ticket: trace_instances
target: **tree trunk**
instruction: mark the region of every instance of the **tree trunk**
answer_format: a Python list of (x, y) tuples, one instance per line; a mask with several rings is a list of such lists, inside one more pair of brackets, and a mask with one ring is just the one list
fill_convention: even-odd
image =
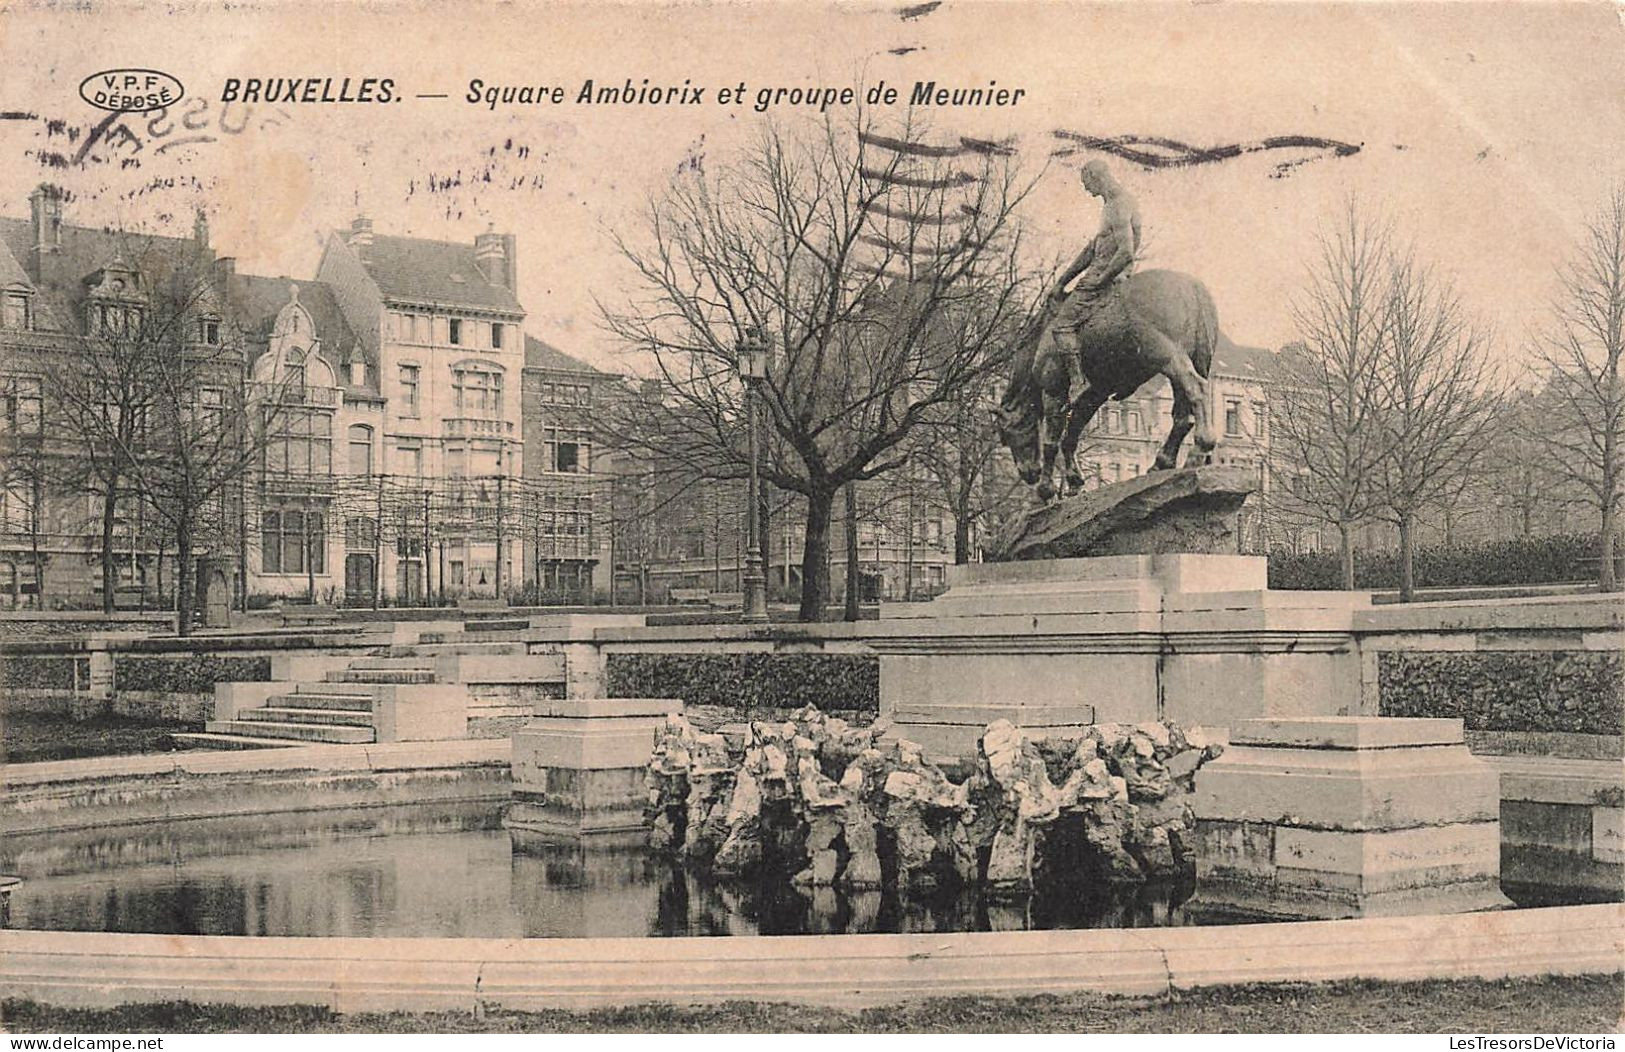
[(803, 556), (803, 584), (799, 615), (802, 622), (815, 622), (821, 620), (829, 597), (829, 530), (832, 514), (833, 490), (814, 490), (808, 497), (807, 520)]
[(955, 519), (954, 548), (954, 564), (959, 565), (969, 564), (970, 559), (970, 543), (971, 525), (970, 516), (966, 514), (956, 514)]
[(1612, 592), (1619, 589), (1615, 571), (1616, 529), (1616, 509), (1610, 501), (1603, 507), (1600, 551), (1601, 563), (1599, 570), (1599, 589), (1603, 592)]
[(1353, 590), (1355, 586), (1355, 577), (1353, 543), (1351, 524), (1345, 521), (1341, 521), (1337, 524), (1340, 540), (1342, 583), (1342, 590)]
[(845, 553), (846, 579), (844, 619), (851, 622), (859, 621), (860, 599), (859, 556), (857, 522), (857, 499), (855, 484), (849, 483), (845, 488)]
[(105, 490), (102, 518), (101, 543), (102, 608), (104, 613), (111, 614), (115, 611), (117, 575), (115, 544), (116, 520), (116, 508), (118, 488), (117, 479), (110, 479)]
[(193, 552), (192, 522), (190, 513), (183, 513), (176, 522), (177, 555), (176, 576), (176, 634), (183, 637), (192, 635), (195, 598), (193, 592), (194, 568), (192, 564)]
[(1414, 563), (1414, 520), (1410, 514), (1400, 515), (1399, 526), (1399, 534), (1401, 558), (1401, 580), (1400, 597), (1402, 603), (1414, 602), (1415, 594)]

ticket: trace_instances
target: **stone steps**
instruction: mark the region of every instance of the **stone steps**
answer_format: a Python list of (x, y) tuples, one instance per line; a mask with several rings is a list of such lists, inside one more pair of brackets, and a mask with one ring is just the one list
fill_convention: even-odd
[(333, 683), (378, 684), (431, 684), (437, 682), (435, 672), (431, 669), (420, 668), (373, 669), (352, 667), (341, 670), (327, 672), (324, 682)]
[(266, 700), (268, 706), (292, 709), (339, 710), (371, 713), (373, 701), (372, 695), (308, 690), (302, 686), (291, 693), (272, 696)]
[(287, 707), (267, 706), (262, 708), (244, 710), (239, 715), (238, 719), (255, 722), (300, 723), (353, 726), (371, 728), (371, 712), (352, 709), (329, 709), (302, 707)]
[(457, 642), (424, 643), (392, 646), (389, 653), (392, 658), (436, 657), (443, 656), (502, 656), (523, 655), (527, 653), (527, 646), (522, 642), (505, 642), (470, 640)]
[(205, 727), (206, 732), (247, 737), (256, 737), (338, 744), (369, 744), (375, 741), (374, 729), (369, 725), (364, 727), (309, 723), (264, 721), (243, 718), (234, 720), (208, 721)]
[(409, 653), (384, 657), (369, 657), (357, 658), (349, 663), (348, 669), (359, 671), (403, 670), (433, 671), (433, 661), (425, 657)]
[(220, 750), (239, 750), (294, 747), (301, 743), (294, 741), (219, 733), (197, 732), (171, 734), (172, 740), (181, 748)]

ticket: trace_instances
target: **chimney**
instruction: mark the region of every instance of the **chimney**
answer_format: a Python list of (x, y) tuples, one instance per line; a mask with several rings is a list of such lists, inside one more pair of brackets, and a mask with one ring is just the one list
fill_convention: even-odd
[(224, 287), (235, 277), (235, 258), (230, 256), (216, 257), (214, 263), (217, 281)]
[(208, 222), (204, 210), (201, 206), (195, 211), (193, 237), (198, 246), (205, 248), (209, 247), (209, 231)]
[(359, 250), (371, 246), (373, 239), (373, 224), (371, 219), (365, 216), (358, 216), (352, 222), (350, 233), (347, 241), (349, 245)]
[(34, 243), (34, 251), (38, 253), (53, 252), (60, 248), (62, 219), (62, 190), (50, 184), (42, 184), (29, 196)]
[(498, 234), (488, 227), (487, 231), (476, 236), (474, 243), (476, 265), (487, 281), (492, 284), (513, 289), (509, 249), (511, 235)]

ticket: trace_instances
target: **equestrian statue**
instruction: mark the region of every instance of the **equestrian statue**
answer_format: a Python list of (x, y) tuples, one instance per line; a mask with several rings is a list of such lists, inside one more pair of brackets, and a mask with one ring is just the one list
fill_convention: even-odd
[(1133, 270), (1141, 243), (1138, 205), (1100, 160), (1092, 160), (1081, 169), (1082, 187), (1104, 203), (1099, 231), (1062, 275), (1013, 353), (1011, 375), (995, 415), (1001, 441), (1010, 450), (1023, 483), (1037, 486), (1038, 497), (1048, 504), (1058, 493), (1053, 480), (1058, 454), (1064, 471), (1062, 494), (1081, 490), (1085, 481), (1075, 461), (1077, 445), (1089, 421), (1108, 399), (1123, 400), (1160, 373), (1169, 379), (1173, 391), (1172, 427), (1152, 470), (1175, 468), (1184, 439), (1194, 431), (1195, 446), (1204, 458), (1216, 445), (1207, 381), (1219, 332), (1215, 307), (1206, 288), (1193, 277), (1173, 270)]

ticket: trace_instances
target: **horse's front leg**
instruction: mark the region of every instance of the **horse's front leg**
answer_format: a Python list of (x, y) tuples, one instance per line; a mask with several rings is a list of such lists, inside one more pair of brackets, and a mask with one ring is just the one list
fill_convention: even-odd
[(1043, 396), (1043, 407), (1044, 413), (1040, 477), (1037, 486), (1038, 497), (1046, 504), (1055, 499), (1057, 492), (1054, 482), (1055, 469), (1060, 446), (1060, 440), (1067, 426), (1068, 403), (1064, 395), (1053, 394), (1046, 391)]
[(1076, 459), (1076, 453), (1082, 433), (1108, 397), (1104, 390), (1084, 386), (1078, 393), (1069, 410), (1060, 450), (1065, 470), (1065, 490), (1070, 493), (1081, 492), (1084, 487), (1084, 478), (1079, 469)]

